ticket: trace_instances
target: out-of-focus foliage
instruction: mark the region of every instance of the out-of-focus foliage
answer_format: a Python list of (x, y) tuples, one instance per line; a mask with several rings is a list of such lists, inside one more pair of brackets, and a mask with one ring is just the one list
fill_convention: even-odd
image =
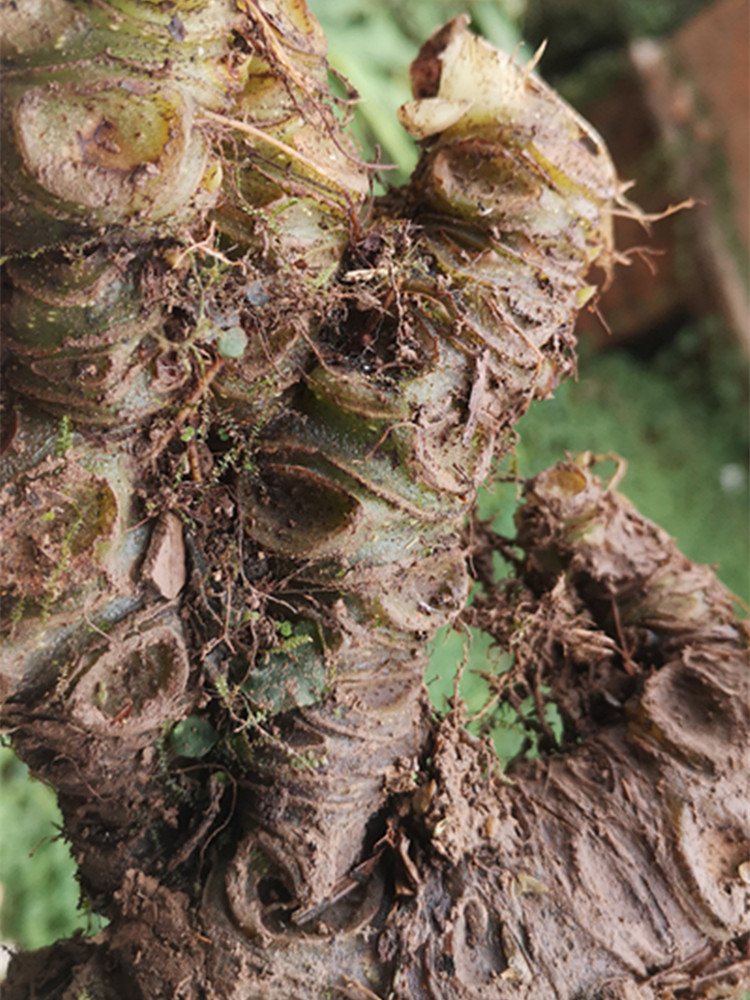
[(88, 931), (98, 930), (102, 925), (100, 918), (85, 913), (79, 906), (79, 888), (74, 878), (75, 865), (58, 827), (61, 818), (53, 790), (41, 783), (29, 778), (27, 769), (8, 747), (2, 746), (0, 752), (0, 886), (2, 905), (0, 912), (0, 939), (27, 948), (38, 948), (49, 944), (61, 936), (69, 936), (78, 928)]
[(545, 59), (546, 75), (559, 85), (558, 75), (579, 73), (583, 62), (590, 53), (607, 50), (609, 56), (618, 51), (629, 39), (647, 36), (660, 36), (669, 34), (707, 5), (711, 0), (600, 0), (596, 4), (586, 0), (528, 0), (522, 26), (525, 38), (532, 44), (538, 44), (545, 39), (549, 42)]
[[(425, 681), (433, 704), (441, 711), (445, 709), (453, 695), (457, 668), (461, 670), (459, 689), (470, 731), (489, 735), (502, 762), (507, 763), (522, 752), (532, 755), (536, 754), (537, 742), (535, 734), (524, 726), (519, 714), (508, 703), (499, 706), (487, 705), (491, 695), (489, 678), (505, 673), (511, 665), (511, 657), (492, 644), (490, 636), (479, 629), (469, 628), (464, 631), (441, 629), (432, 644), (432, 657)], [(559, 740), (562, 729), (559, 713), (554, 702), (545, 706), (546, 720)], [(527, 718), (535, 719), (537, 713), (531, 697), (522, 702), (521, 708)], [(493, 707), (489, 720), (484, 718), (488, 707)]]

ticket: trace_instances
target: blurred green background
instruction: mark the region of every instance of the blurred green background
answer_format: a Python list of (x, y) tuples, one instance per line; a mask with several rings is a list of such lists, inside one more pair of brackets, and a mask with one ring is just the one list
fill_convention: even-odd
[[(746, 363), (719, 316), (709, 312), (693, 316), (685, 313), (646, 350), (588, 339), (581, 344), (580, 379), (563, 384), (553, 400), (534, 405), (518, 426), (521, 439), (514, 457), (519, 474), (527, 476), (565, 457), (565, 451), (617, 452), (626, 459), (630, 470), (621, 488), (642, 512), (666, 528), (691, 559), (716, 565), (721, 578), (741, 597), (748, 599), (748, 445)], [(368, 159), (378, 150), (383, 162), (399, 163), (399, 171), (383, 174), (386, 183), (401, 183), (416, 162), (416, 149), (396, 121), (395, 109), (409, 97), (408, 66), (422, 40), (438, 25), (464, 11), (471, 14), (474, 29), (502, 48), (512, 49), (526, 36), (528, 56), (545, 36), (550, 40), (541, 70), (574, 101), (583, 101), (592, 85), (601, 90), (603, 64), (610, 78), (617, 74), (628, 38), (641, 34), (667, 34), (702, 4), (698, 0), (603, 0), (595, 5), (585, 0), (410, 0), (310, 0), (327, 32), (330, 64), (351, 81), (362, 96), (353, 127)], [(31, 779), (9, 748), (0, 748), (1, 797), (0, 802), (0, 939), (13, 945), (35, 949), (79, 927), (91, 931), (90, 919), (79, 909), (73, 862), (58, 831), (59, 816), (52, 791)], [(468, 644), (464, 635), (454, 632), (436, 638), (427, 682), (435, 705), (441, 708), (452, 691), (452, 678)], [(503, 669), (506, 664), (484, 634), (472, 635), (462, 692), (474, 710), (482, 703), (487, 689), (473, 671)], [(506, 484), (482, 491), (479, 512), (505, 534), (511, 534), (517, 488)], [(493, 734), (501, 757), (513, 756), (522, 743), (517, 718), (497, 717)]]

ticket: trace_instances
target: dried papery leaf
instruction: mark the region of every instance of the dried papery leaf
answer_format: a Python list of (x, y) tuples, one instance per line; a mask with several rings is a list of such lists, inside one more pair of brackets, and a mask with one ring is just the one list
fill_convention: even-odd
[(143, 577), (149, 581), (159, 592), (161, 596), (169, 600), (176, 598), (184, 586), (186, 577), (185, 550), (182, 525), (179, 519), (174, 513), (169, 512), (161, 517), (152, 535), (142, 572)]

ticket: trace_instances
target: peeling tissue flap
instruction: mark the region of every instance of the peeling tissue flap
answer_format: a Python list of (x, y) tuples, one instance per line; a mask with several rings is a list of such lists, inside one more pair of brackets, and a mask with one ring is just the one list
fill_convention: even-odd
[(524, 94), (526, 80), (531, 67), (525, 69), (515, 65), (511, 56), (499, 51), (480, 38), (471, 34), (464, 25), (457, 26), (440, 57), (441, 64), (438, 96), (408, 102), (399, 109), (398, 115), (402, 125), (417, 139), (423, 139), (452, 127), (472, 110), (474, 121), (502, 121), (513, 117)]

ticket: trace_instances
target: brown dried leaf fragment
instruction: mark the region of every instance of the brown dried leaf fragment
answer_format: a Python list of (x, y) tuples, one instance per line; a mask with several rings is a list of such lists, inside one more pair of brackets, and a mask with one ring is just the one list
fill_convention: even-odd
[(185, 548), (182, 525), (178, 515), (168, 511), (159, 518), (154, 530), (142, 572), (143, 578), (152, 584), (165, 599), (172, 600), (177, 597), (184, 585), (186, 579)]

